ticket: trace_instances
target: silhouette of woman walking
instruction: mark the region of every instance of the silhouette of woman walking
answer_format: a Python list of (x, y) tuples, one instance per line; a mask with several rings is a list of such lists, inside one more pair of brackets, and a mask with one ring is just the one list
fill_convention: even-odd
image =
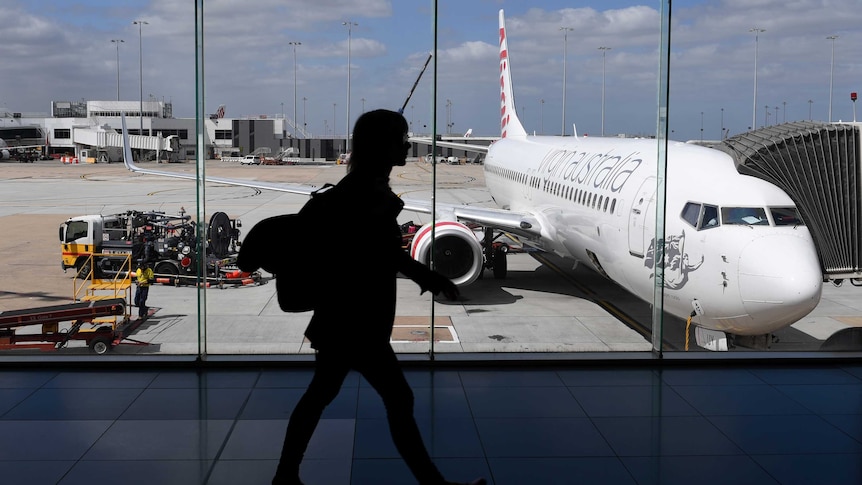
[[(346, 249), (343, 242), (328, 237), (315, 246), (318, 252), (327, 255), (314, 276), (316, 287), (333, 289), (316, 295), (313, 307), (314, 313), (305, 334), (316, 352), (315, 372), (308, 388), (294, 409), (287, 427), (283, 449), (273, 485), (300, 485), (299, 470), (304, 453), (325, 408), (336, 397), (350, 369), (360, 373), (382, 398), (394, 444), (420, 485), (444, 485), (457, 483), (446, 481), (428, 454), (413, 415), (414, 397), (389, 342), (394, 321), (396, 301), (396, 279), (399, 272), (416, 282), (423, 292), (441, 293), (453, 300), (459, 297), (458, 289), (451, 281), (411, 258), (401, 247), (402, 238), (397, 218), (404, 204), (389, 186), (389, 176), (393, 166), (404, 166), (410, 145), (407, 139), (408, 124), (401, 114), (386, 109), (365, 112), (354, 124), (353, 147), (346, 176), (333, 188), (311, 199), (299, 214), (309, 222), (309, 234), (326, 234), (332, 221), (338, 220), (340, 231), (350, 234), (362, 234), (362, 239)], [(470, 485), (484, 485), (485, 479), (473, 480)]]

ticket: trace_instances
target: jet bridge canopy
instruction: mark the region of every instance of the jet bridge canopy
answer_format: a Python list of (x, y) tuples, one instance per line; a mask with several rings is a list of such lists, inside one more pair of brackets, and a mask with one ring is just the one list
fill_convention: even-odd
[(734, 156), (737, 169), (740, 173), (761, 178), (783, 189), (794, 201), (815, 242), (825, 278), (836, 280), (846, 278), (862, 279), (862, 209), (859, 124), (793, 122), (764, 128), (737, 135), (713, 147)]

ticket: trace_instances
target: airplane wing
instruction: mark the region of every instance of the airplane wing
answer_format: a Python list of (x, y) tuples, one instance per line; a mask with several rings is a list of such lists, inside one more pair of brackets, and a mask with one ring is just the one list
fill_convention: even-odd
[(0, 144), (0, 148), (5, 149), (13, 150), (18, 149), (40, 149), (44, 147), (44, 145), (9, 145), (5, 143), (1, 143), (3, 144)]
[[(537, 218), (529, 213), (523, 213), (502, 209), (489, 208), (441, 203), (436, 204), (437, 219), (477, 223), (483, 226), (491, 227), (522, 236), (533, 238), (541, 236), (541, 226)], [(405, 204), (404, 209), (410, 211), (428, 214), (432, 213), (432, 201), (411, 199), (401, 197)]]
[[(537, 218), (528, 212), (521, 213), (503, 209), (436, 203), (436, 210), (439, 218), (475, 223), (528, 237), (539, 237), (541, 233), (541, 227)], [(438, 140), (435, 145), (442, 147), (487, 154), (489, 146), (459, 143)], [(431, 201), (401, 198), (405, 203), (405, 210), (429, 214), (433, 211)], [(426, 137), (410, 137), (409, 142), (431, 145), (433, 139)]]
[[(211, 177), (207, 176), (206, 181), (212, 183), (221, 183), (232, 185), (290, 193), (304, 195), (310, 195), (321, 187), (311, 185), (290, 184), (282, 183), (275, 183), (260, 181), (224, 178), (220, 177)], [(124, 113), (121, 117), (124, 149), (123, 154), (124, 164), (130, 171), (145, 174), (191, 180), (197, 180), (196, 174), (181, 173), (142, 168), (136, 165), (133, 160)]]
[[(536, 237), (540, 235), (541, 227), (537, 219), (529, 213), (520, 213), (507, 210), (437, 203), (436, 207), (438, 218), (468, 222), (472, 222), (528, 237)], [(312, 185), (291, 184), (217, 177), (206, 177), (207, 182), (218, 183), (304, 195), (310, 195), (320, 188)], [(190, 180), (198, 180), (195, 174), (148, 169), (137, 166), (133, 161), (125, 117), (121, 116), (124, 149), (124, 163), (131, 172)], [(433, 209), (431, 201), (401, 198), (405, 203), (405, 210), (422, 213), (431, 214)], [(478, 151), (487, 152), (487, 146), (469, 145)], [(465, 149), (466, 145), (455, 144), (460, 149)]]

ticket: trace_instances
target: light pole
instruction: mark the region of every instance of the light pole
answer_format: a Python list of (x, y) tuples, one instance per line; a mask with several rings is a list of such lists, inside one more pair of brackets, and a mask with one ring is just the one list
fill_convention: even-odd
[(833, 90), (834, 68), (834, 50), (835, 40), (839, 37), (836, 35), (832, 35), (825, 38), (832, 41), (831, 50), (830, 82), (829, 97), (828, 122), (832, 122), (832, 112)]
[(446, 111), (446, 122), (447, 133), (448, 135), (451, 131), (451, 125), (452, 127), (451, 118), (451, 109), (452, 103), (450, 99), (446, 99), (446, 105), (445, 103)]
[(725, 133), (724, 126), (724, 109), (722, 106), (721, 111), (721, 123), (720, 128), (721, 132), (720, 135), (720, 139), (723, 140), (724, 138), (724, 131)]
[(142, 67), (142, 25), (148, 25), (148, 22), (143, 20), (134, 20), (133, 25), (139, 25), (139, 59), (140, 81), (140, 104), (139, 108), (140, 112), (140, 135), (144, 135), (143, 126), (143, 93), (142, 76), (143, 72)]
[(362, 107), (362, 111), (364, 114), (365, 110), (365, 103), (366, 99), (363, 97), (362, 99), (361, 97)]
[(703, 129), (704, 117), (704, 113), (705, 112), (701, 111), (701, 119), (700, 138), (701, 143), (703, 140), (703, 133), (704, 127)]
[(352, 27), (358, 26), (358, 24), (349, 20), (342, 22), (342, 26), (347, 26), (348, 30), (348, 51), (347, 74), (347, 97), (346, 120), (346, 137), (345, 152), (350, 152), (349, 144), (350, 142), (350, 93), (351, 95), (350, 82), (351, 78), (350, 74), (351, 52), (351, 39)]
[(783, 100), (782, 104), (783, 122), (784, 123), (786, 123), (786, 115), (787, 111), (786, 110), (786, 106), (787, 102)]
[(809, 107), (809, 121), (813, 120), (812, 119), (812, 108), (813, 100), (809, 99), (808, 101)]
[(756, 28), (756, 27), (749, 30), (750, 34), (752, 31), (755, 35), (755, 45), (754, 68), (754, 83), (753, 106), (752, 125), (752, 129), (756, 129), (756, 120), (757, 98), (757, 62), (758, 52), (759, 34), (765, 32), (765, 29)]
[[(294, 67), (294, 98), (293, 107), (294, 107), (292, 123), (296, 126), (297, 120), (297, 63), (296, 46), (302, 45), (301, 42), (295, 41), (291, 41), (287, 43), (293, 47)], [(294, 138), (296, 138), (295, 133), (294, 134)]]
[(774, 124), (776, 125), (780, 124), (778, 122), (778, 114), (779, 108), (777, 105), (775, 108), (774, 106), (775, 112)]
[(335, 130), (336, 122), (336, 108), (337, 104), (333, 102), (333, 119), (332, 130), (333, 138), (335, 138), (336, 134), (336, 128)]
[(304, 133), (307, 129), (306, 116), (306, 105), (307, 97), (303, 97), (303, 127)]
[(112, 39), (111, 42), (116, 44), (116, 52), (117, 74), (117, 101), (120, 101), (120, 75), (119, 52), (119, 47), (120, 43), (124, 43), (124, 39)]
[(543, 108), (545, 103), (545, 99), (540, 99), (540, 134), (544, 135), (543, 122)]
[(602, 46), (602, 47), (597, 48), (602, 51), (602, 80), (601, 103), (601, 136), (604, 136), (604, 130), (605, 108), (605, 66), (606, 52), (612, 48), (606, 47)]
[(567, 35), (569, 31), (573, 31), (575, 28), (567, 27), (561, 27), (558, 29), (564, 31), (564, 58), (563, 69), (562, 114), (562, 120), (561, 135), (565, 137), (566, 99), (566, 84), (567, 66), (566, 68), (567, 60)]
[(764, 106), (765, 110), (765, 120), (764, 127), (768, 126), (769, 125), (768, 120), (770, 114), (768, 105), (766, 105)]

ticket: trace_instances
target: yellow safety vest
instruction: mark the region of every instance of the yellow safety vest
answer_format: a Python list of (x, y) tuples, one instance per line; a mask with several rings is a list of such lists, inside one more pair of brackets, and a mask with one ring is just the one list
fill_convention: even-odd
[(152, 269), (148, 268), (137, 268), (136, 274), (137, 282), (139, 286), (149, 286), (154, 279), (154, 274)]

